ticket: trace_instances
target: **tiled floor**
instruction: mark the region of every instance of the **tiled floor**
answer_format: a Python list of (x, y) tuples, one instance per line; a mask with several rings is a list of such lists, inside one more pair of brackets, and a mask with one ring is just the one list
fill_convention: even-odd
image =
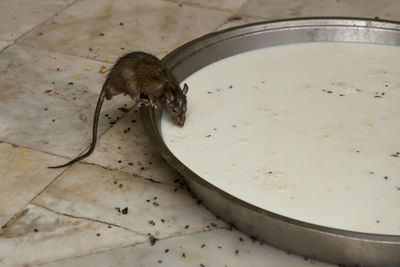
[[(0, 266), (44, 265), (50, 266), (304, 266), (325, 264), (286, 253), (251, 239), (236, 231), (229, 231), (226, 225), (202, 206), (184, 189), (175, 190), (177, 173), (166, 164), (155, 151), (146, 135), (137, 112), (130, 110), (132, 103), (127, 97), (120, 96), (104, 103), (99, 130), (100, 138), (95, 152), (82, 162), (66, 169), (48, 169), (47, 166), (63, 163), (79, 154), (90, 144), (93, 109), (106, 74), (98, 72), (103, 65), (108, 69), (118, 57), (131, 50), (144, 50), (161, 57), (183, 43), (210, 32), (229, 27), (269, 19), (311, 16), (351, 16), (400, 20), (400, 2), (396, 0), (303, 0), (299, 1), (281, 0), (150, 0), (39, 0), (2, 0), (0, 4), (0, 224)], [(152, 247), (149, 236), (159, 239)], [(130, 126), (131, 131), (123, 132)]]

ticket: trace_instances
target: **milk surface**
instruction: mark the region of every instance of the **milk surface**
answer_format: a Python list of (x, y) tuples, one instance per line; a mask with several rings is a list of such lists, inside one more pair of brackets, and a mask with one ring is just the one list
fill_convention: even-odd
[(163, 116), (161, 127), (164, 140), (173, 154), (182, 162), (201, 177), (240, 199), (259, 207), (284, 216), (315, 224), (353, 231), (396, 235), (400, 235), (400, 47), (380, 45), (332, 42), (328, 43), (309, 43), (281, 46), (256, 50), (233, 56), (210, 65), (193, 74), (183, 82), (189, 84), (187, 120), (183, 128), (173, 125), (167, 116)]

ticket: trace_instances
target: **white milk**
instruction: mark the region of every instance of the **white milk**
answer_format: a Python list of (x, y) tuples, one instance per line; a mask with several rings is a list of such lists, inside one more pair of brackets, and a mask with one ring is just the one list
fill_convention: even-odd
[(349, 43), (307, 43), (262, 49), (244, 53), (214, 63), (193, 74), (184, 81), (189, 85), (187, 119), (184, 128), (175, 127), (166, 116), (162, 120), (162, 131), (164, 139), (172, 153), (188, 167), (201, 177), (223, 190), (251, 204), (282, 215), (315, 224), (342, 229), (365, 232), (400, 235), (400, 47)]

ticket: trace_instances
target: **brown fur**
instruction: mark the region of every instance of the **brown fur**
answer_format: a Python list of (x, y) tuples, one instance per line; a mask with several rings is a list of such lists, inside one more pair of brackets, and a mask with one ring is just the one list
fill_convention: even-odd
[[(50, 168), (58, 168), (65, 167), (79, 161), (92, 153), (95, 147), (97, 139), (97, 130), (99, 117), (104, 98), (110, 99), (114, 96), (123, 93), (131, 96), (137, 105), (155, 106), (155, 102), (158, 101), (176, 124), (180, 126), (184, 126), (187, 102), (186, 97), (189, 87), (185, 84), (183, 89), (181, 89), (176, 79), (173, 75), (162, 63), (159, 59), (152, 55), (142, 52), (132, 52), (118, 59), (108, 75), (98, 99), (93, 121), (92, 138), (91, 146), (87, 152), (65, 164), (57, 166), (49, 167)], [(140, 97), (145, 95), (148, 99)]]

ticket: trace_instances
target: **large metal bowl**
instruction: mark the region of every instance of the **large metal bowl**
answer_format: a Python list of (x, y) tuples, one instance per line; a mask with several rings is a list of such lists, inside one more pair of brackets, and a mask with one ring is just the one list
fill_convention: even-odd
[[(184, 165), (169, 151), (162, 138), (160, 126), (161, 110), (145, 109), (141, 111), (145, 126), (152, 141), (166, 161), (182, 174), (192, 190), (205, 204), (210, 210), (227, 222), (233, 225), (239, 230), (278, 248), (295, 253), (333, 263), (349, 265), (400, 266), (400, 236), (383, 235), (349, 231), (320, 226), (288, 218), (265, 210), (245, 202), (225, 192), (201, 178)], [(308, 18), (258, 23), (229, 29), (209, 34), (183, 45), (168, 55), (162, 60), (166, 65), (180, 81), (205, 66), (222, 59), (239, 53), (255, 49), (293, 43), (337, 41), (344, 42), (357, 42), (393, 45), (400, 46), (400, 24), (395, 22), (358, 19), (334, 18)]]

